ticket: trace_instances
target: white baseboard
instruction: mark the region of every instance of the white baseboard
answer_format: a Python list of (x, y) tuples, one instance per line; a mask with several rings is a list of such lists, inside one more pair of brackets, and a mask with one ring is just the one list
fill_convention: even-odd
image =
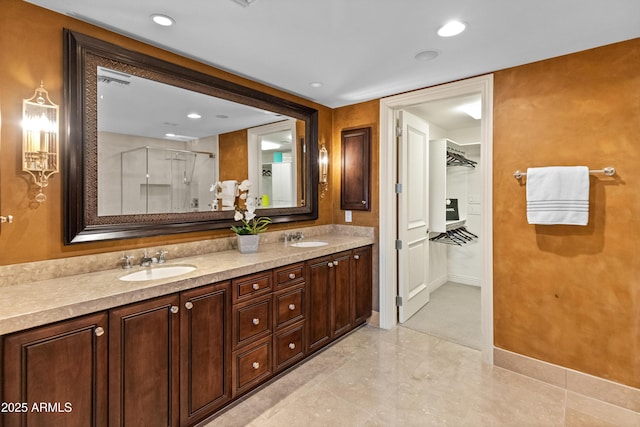
[(448, 274), (447, 276), (447, 280), (453, 282), (469, 285), (479, 287), (481, 287), (481, 279), (476, 277), (467, 276), (454, 274)]

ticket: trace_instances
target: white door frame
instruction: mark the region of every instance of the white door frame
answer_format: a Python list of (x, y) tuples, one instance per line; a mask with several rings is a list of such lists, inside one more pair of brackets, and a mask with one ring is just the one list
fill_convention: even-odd
[(395, 245), (397, 226), (397, 199), (395, 191), (397, 172), (397, 156), (395, 142), (395, 111), (412, 105), (480, 92), (482, 99), (481, 143), (482, 190), (481, 194), (482, 224), (480, 234), (481, 238), (483, 262), (481, 298), (482, 361), (493, 364), (493, 292), (492, 173), (493, 88), (493, 75), (490, 74), (380, 99), (380, 201), (379, 234), (380, 261), (379, 272), (380, 328), (390, 329), (397, 325), (397, 308), (395, 304), (397, 293), (397, 259)]

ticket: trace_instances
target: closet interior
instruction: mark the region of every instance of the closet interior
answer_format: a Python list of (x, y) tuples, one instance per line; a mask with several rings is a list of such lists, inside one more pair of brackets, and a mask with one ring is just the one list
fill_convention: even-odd
[(431, 301), (403, 325), (416, 329), (475, 348), (481, 348), (480, 319), (480, 293), (482, 272), (481, 217), (481, 121), (459, 113), (459, 106), (475, 102), (479, 105), (480, 95), (432, 102), (408, 108), (409, 112), (420, 117), (428, 123), (430, 136), (429, 149), (429, 279), (428, 284)]

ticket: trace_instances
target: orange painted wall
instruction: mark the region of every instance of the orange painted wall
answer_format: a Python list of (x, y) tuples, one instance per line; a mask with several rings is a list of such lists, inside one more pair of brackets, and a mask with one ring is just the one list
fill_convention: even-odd
[[(640, 210), (640, 47), (640, 38), (625, 42), (501, 71), (495, 73), (494, 104), (494, 294), (495, 346), (508, 350), (640, 388)], [(617, 168), (617, 177), (591, 176), (591, 181), (589, 226), (534, 226), (526, 223), (525, 187), (510, 175), (517, 169), (549, 165), (586, 165), (595, 170), (610, 165)]]
[[(0, 112), (2, 116), (2, 127), (0, 133), (0, 215), (12, 215), (16, 218), (12, 225), (4, 224), (0, 227), (0, 265), (10, 264), (145, 247), (159, 244), (178, 243), (231, 235), (230, 231), (224, 230), (140, 239), (123, 240), (67, 246), (63, 245), (62, 175), (54, 175), (46, 192), (48, 200), (38, 207), (30, 201), (33, 195), (27, 175), (21, 171), (20, 160), (21, 126), (20, 128), (22, 98), (30, 98), (42, 79), (53, 101), (62, 105), (63, 99), (63, 50), (62, 29), (67, 28), (206, 73), (307, 105), (318, 109), (319, 133), (321, 138), (329, 139), (331, 135), (331, 109), (260, 84), (150, 46), (19, 0), (0, 0), (0, 60)], [(318, 221), (273, 226), (269, 229), (275, 230), (297, 226), (331, 223), (332, 217), (330, 206), (320, 206)]]
[(248, 148), (246, 143), (248, 136), (247, 129), (237, 131), (219, 135), (219, 156), (220, 181), (233, 180), (240, 182), (248, 177)]
[(341, 130), (371, 127), (371, 181), (370, 185), (371, 191), (370, 211), (352, 211), (352, 225), (378, 227), (379, 219), (379, 129), (380, 106), (379, 99), (339, 108), (333, 110), (333, 131), (332, 138), (333, 142), (330, 153), (331, 164), (329, 184), (330, 190), (335, 201), (333, 212), (333, 222), (337, 224), (345, 224), (345, 212), (340, 209), (341, 153)]

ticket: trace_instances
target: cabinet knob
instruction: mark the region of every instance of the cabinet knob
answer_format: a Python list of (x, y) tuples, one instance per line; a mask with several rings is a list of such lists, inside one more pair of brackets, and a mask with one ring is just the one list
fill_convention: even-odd
[(333, 262), (329, 262), (328, 265), (328, 267), (333, 267), (334, 265), (334, 263)]
[(193, 307), (193, 303), (190, 301), (189, 301), (185, 303), (185, 307), (186, 309), (191, 310)]
[(364, 200), (363, 200), (360, 202), (364, 205), (366, 205), (366, 201)]
[(98, 326), (94, 330), (95, 335), (99, 337), (103, 335), (105, 331), (104, 330), (103, 328)]
[(260, 321), (259, 318), (254, 318), (252, 321), (253, 324), (255, 325), (259, 325)]
[(337, 261), (333, 261), (333, 265), (336, 266), (338, 265), (338, 261), (336, 260)]
[(258, 283), (254, 283), (252, 286), (253, 289), (256, 290), (260, 289), (260, 285)]
[(289, 275), (289, 279), (295, 279), (296, 277), (295, 273), (290, 273)]
[(288, 347), (292, 350), (296, 348), (296, 347), (295, 343), (291, 342), (292, 343), (289, 343)]
[(177, 306), (171, 306), (170, 310), (171, 312), (171, 313), (175, 314), (179, 312), (179, 307)]
[(295, 304), (289, 304), (289, 306), (288, 307), (290, 311), (296, 310), (294, 309), (296, 308)]
[(360, 258), (360, 256), (356, 254), (355, 256), (354, 254), (354, 259), (359, 260)]
[(260, 365), (258, 362), (253, 362), (252, 366), (255, 370), (259, 369)]

